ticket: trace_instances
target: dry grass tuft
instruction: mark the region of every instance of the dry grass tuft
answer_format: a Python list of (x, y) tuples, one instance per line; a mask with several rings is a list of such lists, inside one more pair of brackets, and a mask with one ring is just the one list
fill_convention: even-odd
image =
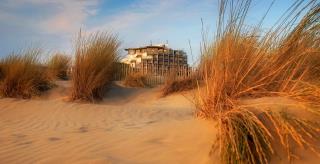
[[(237, 102), (245, 98), (257, 98), (269, 96), (279, 96), (295, 100), (312, 112), (319, 113), (316, 109), (320, 106), (319, 83), (313, 83), (317, 78), (319, 63), (319, 53), (320, 46), (319, 41), (319, 18), (320, 7), (315, 0), (305, 3), (299, 0), (290, 7), (282, 22), (267, 33), (260, 32), (260, 24), (249, 28), (243, 25), (252, 0), (240, 1), (220, 1), (220, 11), (217, 31), (213, 44), (204, 43), (201, 70), (204, 81), (204, 88), (198, 88), (197, 105), (198, 110), (197, 116), (217, 120), (219, 128), (218, 140), (215, 144), (219, 147), (222, 163), (268, 163), (273, 149), (270, 145), (272, 139), (280, 139), (283, 149), (287, 149), (289, 161), (294, 156), (287, 138), (292, 138), (298, 146), (305, 146), (317, 153), (317, 149), (311, 140), (304, 140), (304, 136), (311, 137), (317, 127), (311, 123), (303, 121), (293, 116), (287, 118), (285, 114), (280, 114), (265, 112), (268, 117), (263, 121), (245, 108), (240, 108)], [(264, 123), (269, 120), (278, 130), (277, 135), (270, 133)], [(301, 13), (306, 13), (298, 23), (297, 21)]]
[(117, 36), (110, 33), (104, 32), (97, 32), (86, 37), (81, 36), (81, 31), (76, 44), (75, 56), (75, 60), (74, 64), (72, 68), (72, 94), (71, 98), (74, 100), (78, 99), (88, 101), (93, 101), (102, 99), (106, 86), (111, 82), (113, 75), (115, 63), (118, 59), (118, 52), (119, 42)]
[(20, 54), (13, 54), (5, 58), (1, 61), (2, 69), (2, 74), (3, 78), (0, 87), (0, 94), (5, 97), (29, 98), (35, 95), (39, 95), (43, 91), (49, 89), (51, 85), (50, 81), (49, 81), (45, 72), (45, 68), (42, 66), (39, 58), (41, 53), (39, 49), (30, 49), (25, 51)]
[(199, 78), (197, 73), (195, 73), (191, 75), (188, 77), (179, 77), (176, 70), (170, 70), (172, 71), (168, 72), (165, 78), (165, 82), (162, 88), (162, 95), (163, 97), (173, 93), (191, 90), (197, 88), (198, 84), (198, 80)]
[(48, 65), (48, 77), (49, 75), (52, 79), (56, 79), (57, 78), (63, 80), (67, 80), (68, 78), (68, 71), (71, 59), (72, 58), (66, 55), (60, 54), (54, 54), (56, 55), (52, 56), (47, 65)]
[(133, 74), (129, 74), (124, 80), (124, 85), (130, 87), (146, 87), (148, 86), (146, 80), (146, 75), (144, 75), (140, 73), (131, 73)]
[(198, 84), (197, 79), (195, 78), (190, 77), (185, 79), (180, 79), (167, 81), (164, 85), (162, 89), (162, 96), (166, 96), (173, 93), (185, 91), (191, 90), (197, 88)]
[(219, 120), (219, 127), (220, 131), (221, 131), (217, 137), (217, 141), (215, 146), (213, 150), (218, 149), (221, 156), (221, 160), (227, 163), (268, 163), (270, 156), (273, 152), (273, 149), (271, 145), (271, 140), (272, 136), (268, 130), (257, 116), (250, 111), (246, 110), (233, 109), (229, 111), (222, 113)]
[(305, 148), (309, 149), (317, 155), (320, 156), (319, 148), (311, 144), (318, 142), (320, 138), (319, 133), (320, 130), (319, 125), (313, 122), (299, 118), (291, 114), (284, 112), (273, 112), (269, 110), (264, 112), (264, 114), (269, 121), (270, 121), (272, 125), (272, 129), (274, 129), (279, 139), (282, 146), (287, 154), (287, 158), (291, 161), (294, 159), (298, 159), (298, 157), (293, 151), (295, 145)]
[(3, 72), (3, 67), (1, 62), (0, 65), (0, 82), (2, 80), (4, 75)]
[[(320, 59), (319, 61), (320, 57), (320, 47), (319, 49), (315, 51), (315, 53), (311, 54), (313, 55), (308, 58), (309, 62), (308, 60), (309, 66), (311, 68), (309, 68), (311, 72), (309, 73), (313, 75), (311, 80), (310, 78), (310, 82), (311, 81), (314, 83), (319, 85), (320, 83)], [(316, 44), (320, 44), (320, 40), (319, 42)]]

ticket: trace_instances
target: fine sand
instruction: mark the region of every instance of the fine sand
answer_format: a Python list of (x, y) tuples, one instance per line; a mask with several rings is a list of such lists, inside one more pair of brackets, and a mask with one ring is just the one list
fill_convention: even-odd
[[(194, 105), (189, 101), (191, 97), (189, 93), (176, 94), (163, 98), (159, 98), (159, 88), (126, 88), (117, 83), (109, 89), (103, 101), (95, 104), (67, 101), (69, 82), (58, 81), (58, 86), (40, 97), (29, 100), (6, 98), (0, 99), (0, 164), (21, 163), (114, 163), (118, 164), (135, 163), (175, 163), (192, 164), (219, 163), (217, 158), (209, 155), (217, 131), (213, 122), (203, 120), (195, 118), (193, 113), (195, 109)], [(262, 98), (260, 99), (242, 101), (246, 105), (252, 105), (257, 108), (266, 107), (281, 110), (288, 110), (284, 105), (292, 102), (278, 98)], [(295, 151), (302, 157), (293, 163), (301, 164), (305, 163), (312, 164), (317, 164), (320, 159), (308, 151), (298, 148)], [(285, 155), (275, 155), (272, 160), (273, 164), (288, 163)], [(313, 120), (320, 120), (304, 111), (292, 109), (297, 115)]]
[(190, 101), (180, 94), (162, 98), (158, 97), (159, 93), (158, 89), (144, 89), (126, 88), (116, 85), (110, 89), (104, 101), (96, 104), (67, 102), (68, 82), (58, 82), (59, 86), (39, 98), (28, 100), (5, 98), (0, 100), (0, 163), (6, 164), (11, 163), (212, 163), (209, 154), (215, 135), (215, 131), (211, 122), (197, 119), (193, 117), (194, 108)]

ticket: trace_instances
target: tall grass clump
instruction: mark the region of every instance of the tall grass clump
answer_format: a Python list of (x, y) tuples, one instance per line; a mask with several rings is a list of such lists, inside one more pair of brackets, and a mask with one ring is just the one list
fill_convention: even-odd
[(171, 94), (180, 92), (187, 91), (197, 88), (199, 78), (195, 72), (190, 72), (191, 75), (187, 76), (188, 75), (179, 77), (175, 69), (174, 71), (170, 71), (165, 78), (165, 80), (164, 84), (162, 88), (162, 96), (166, 96)]
[(51, 57), (47, 64), (48, 66), (48, 75), (53, 79), (58, 79), (56, 78), (63, 80), (67, 80), (68, 78), (68, 70), (70, 66), (71, 57), (66, 55), (60, 54), (55, 54), (55, 55)]
[(125, 77), (124, 82), (123, 82), (125, 86), (132, 87), (145, 87), (149, 86), (147, 85), (146, 76), (148, 75), (142, 75), (144, 74), (138, 72), (136, 73), (132, 73)]
[(0, 82), (2, 80), (4, 75), (3, 74), (3, 67), (1, 61), (0, 64)]
[(163, 87), (162, 88), (162, 96), (166, 96), (171, 94), (180, 92), (187, 91), (197, 88), (199, 83), (198, 84), (198, 79), (196, 77), (192, 76), (192, 77), (183, 78), (179, 79), (170, 79), (166, 80)]
[(35, 95), (39, 95), (43, 91), (49, 89), (51, 85), (47, 77), (44, 66), (40, 63), (40, 57), (41, 51), (38, 49), (29, 49), (24, 51), (20, 54), (12, 54), (8, 56), (1, 60), (2, 70), (2, 81), (0, 84), (0, 94), (4, 97), (30, 98)]
[[(269, 32), (262, 32), (261, 27), (263, 20), (250, 28), (244, 25), (251, 5), (251, 0), (239, 1), (228, 1), (220, 0), (218, 24), (213, 43), (205, 42), (203, 46), (203, 53), (201, 70), (204, 81), (204, 87), (198, 88), (198, 95), (196, 99), (197, 115), (200, 117), (217, 120), (219, 131), (213, 150), (217, 151), (220, 155), (222, 163), (270, 163), (271, 154), (276, 153), (272, 143), (278, 139), (288, 155), (288, 160), (293, 160), (295, 156), (290, 146), (291, 142), (302, 147), (307, 147), (314, 152), (319, 153), (311, 141), (318, 140), (317, 135), (309, 135), (319, 132), (317, 126), (293, 115), (289, 117), (285, 114), (280, 114), (267, 110), (263, 110), (263, 117), (259, 117), (247, 108), (241, 105), (241, 100), (249, 98), (259, 98), (268, 96), (289, 98), (306, 107), (316, 113), (320, 112), (315, 110), (320, 104), (320, 87), (312, 82), (317, 78), (315, 68), (319, 68), (319, 57), (319, 34), (320, 10), (319, 1), (313, 0), (305, 3), (301, 0), (297, 0), (287, 11), (274, 27)], [(276, 132), (272, 133), (266, 122), (271, 123)]]
[(76, 44), (75, 55), (75, 59), (74, 64), (72, 68), (72, 94), (71, 98), (75, 100), (79, 99), (89, 101), (93, 101), (97, 100), (102, 99), (106, 86), (111, 82), (113, 75), (115, 63), (118, 59), (118, 52), (119, 42), (117, 36), (107, 32), (97, 32), (84, 37), (80, 33)]

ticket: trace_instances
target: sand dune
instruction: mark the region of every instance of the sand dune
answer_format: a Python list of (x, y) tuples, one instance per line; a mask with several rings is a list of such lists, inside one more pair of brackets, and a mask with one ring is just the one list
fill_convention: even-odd
[[(0, 163), (117, 163), (200, 163), (219, 163), (218, 157), (210, 157), (209, 153), (215, 137), (216, 130), (213, 122), (198, 119), (193, 116), (194, 106), (189, 100), (191, 94), (176, 94), (163, 98), (159, 98), (159, 88), (126, 88), (117, 83), (111, 87), (103, 101), (95, 104), (68, 102), (67, 98), (70, 86), (68, 82), (58, 81), (58, 86), (40, 97), (28, 100), (6, 98), (0, 99)], [(287, 108), (283, 105), (293, 103), (285, 99), (275, 98), (262, 98), (242, 101), (244, 104), (258, 106), (260, 108), (265, 106), (280, 110)], [(296, 148), (301, 158), (293, 163), (303, 163), (316, 164), (318, 159), (315, 155), (308, 151)], [(296, 114), (306, 117), (311, 120), (318, 119), (302, 110), (297, 110), (293, 108), (290, 112), (301, 112)], [(285, 155), (273, 157), (272, 163), (288, 163)]]
[(164, 98), (158, 98), (158, 89), (146, 89), (124, 88), (120, 86), (115, 86), (111, 88), (104, 101), (98, 104), (74, 103), (64, 101), (68, 84), (64, 82), (58, 82), (59, 86), (41, 97), (32, 100), (0, 99), (0, 163), (212, 163), (209, 154), (215, 131), (211, 122), (193, 118), (193, 105), (183, 96), (178, 94)]

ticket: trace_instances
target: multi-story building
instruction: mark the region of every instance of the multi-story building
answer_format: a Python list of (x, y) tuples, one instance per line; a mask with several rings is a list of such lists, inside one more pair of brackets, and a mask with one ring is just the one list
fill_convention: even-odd
[(161, 44), (163, 45), (153, 45), (136, 48), (129, 48), (125, 49), (128, 53), (128, 54), (125, 58), (120, 61), (127, 64), (134, 68), (141, 69), (142, 71), (153, 72), (158, 72), (172, 70), (176, 68), (188, 68), (187, 57), (186, 53), (184, 51), (180, 50), (175, 50), (170, 48), (165, 44)]

